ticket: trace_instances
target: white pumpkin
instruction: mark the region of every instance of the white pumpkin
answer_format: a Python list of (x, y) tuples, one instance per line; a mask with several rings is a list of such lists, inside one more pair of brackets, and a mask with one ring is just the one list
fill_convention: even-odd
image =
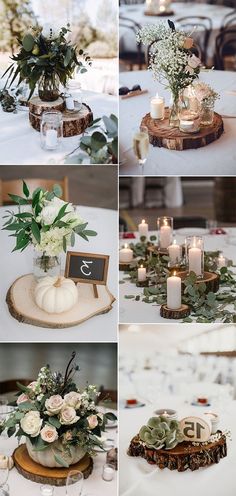
[(8, 468), (10, 471), (13, 468), (14, 464), (13, 458), (11, 456), (1, 455), (0, 453), (0, 469), (4, 469)]
[(48, 276), (41, 279), (37, 284), (34, 291), (35, 301), (39, 308), (50, 314), (54, 313), (57, 314), (65, 312), (71, 309), (77, 303), (78, 299), (78, 291), (76, 286), (74, 282), (70, 279), (62, 277), (52, 277)]

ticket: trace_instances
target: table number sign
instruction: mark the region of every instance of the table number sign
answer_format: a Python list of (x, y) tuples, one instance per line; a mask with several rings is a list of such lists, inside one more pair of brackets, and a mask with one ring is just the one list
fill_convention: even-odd
[(97, 299), (98, 293), (96, 285), (106, 285), (107, 281), (108, 268), (109, 262), (109, 255), (93, 254), (85, 253), (68, 251), (67, 254), (65, 272), (65, 277), (72, 279), (75, 282), (86, 283), (93, 284), (94, 294)]
[(180, 429), (184, 437), (184, 441), (199, 442), (203, 442), (207, 441), (210, 437), (211, 433), (211, 423), (207, 420), (200, 417), (190, 416), (183, 418), (180, 422)]

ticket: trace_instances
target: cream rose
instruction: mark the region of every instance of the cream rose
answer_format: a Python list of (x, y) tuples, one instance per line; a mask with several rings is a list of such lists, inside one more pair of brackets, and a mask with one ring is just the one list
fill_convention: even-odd
[(70, 425), (76, 423), (79, 419), (80, 417), (76, 415), (76, 410), (72, 407), (68, 406), (64, 406), (62, 410), (60, 412), (60, 416), (59, 421), (60, 419), (61, 424), (68, 425)]
[(48, 443), (52, 443), (58, 439), (58, 434), (56, 428), (52, 426), (46, 425), (45, 425), (41, 431), (40, 433), (42, 440)]
[(34, 381), (32, 382), (27, 386), (28, 388), (33, 390), (35, 392), (37, 385), (37, 381)]
[(196, 69), (201, 63), (200, 59), (193, 54), (188, 58), (188, 66), (192, 68), (192, 69)]
[(87, 417), (88, 424), (90, 429), (94, 429), (98, 424), (98, 420), (96, 415), (89, 415), (91, 416)]
[(193, 44), (193, 39), (189, 37), (190, 38), (186, 38), (183, 44), (183, 48), (185, 49), (189, 49), (192, 48)]
[(80, 394), (76, 392), (70, 392), (64, 396), (64, 398), (66, 405), (70, 406), (76, 409), (79, 409), (81, 404), (81, 394)]
[(42, 419), (40, 419), (40, 415), (38, 411), (29, 411), (31, 412), (27, 412), (25, 416), (21, 419), (20, 424), (23, 431), (27, 434), (32, 437), (37, 437), (39, 434), (41, 429), (42, 423)]
[(17, 406), (18, 405), (22, 403), (30, 401), (29, 396), (24, 393), (22, 393), (18, 398), (16, 404), (17, 402)]
[(54, 395), (52, 396), (46, 400), (45, 405), (48, 415), (50, 415), (50, 416), (58, 414), (61, 410), (64, 405), (64, 401), (62, 397), (59, 395)]

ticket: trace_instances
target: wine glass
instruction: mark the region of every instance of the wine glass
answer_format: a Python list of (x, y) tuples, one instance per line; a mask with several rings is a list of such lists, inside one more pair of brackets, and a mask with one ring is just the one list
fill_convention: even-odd
[(149, 141), (148, 128), (145, 126), (140, 126), (136, 131), (134, 134), (133, 139), (133, 147), (134, 153), (137, 157), (139, 166), (143, 167), (146, 162), (148, 154), (149, 148)]
[(84, 479), (83, 474), (82, 472), (75, 470), (71, 470), (68, 474), (66, 482), (66, 495), (69, 496), (81, 496), (82, 492)]
[(0, 496), (4, 496), (7, 492), (8, 491), (4, 491), (4, 486), (6, 485), (9, 475), (9, 469), (8, 465), (4, 468), (0, 468)]

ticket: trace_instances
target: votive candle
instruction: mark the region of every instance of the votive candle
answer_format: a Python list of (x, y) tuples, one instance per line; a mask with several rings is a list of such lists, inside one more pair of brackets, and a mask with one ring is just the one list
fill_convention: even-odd
[(167, 307), (172, 310), (179, 309), (181, 306), (181, 278), (177, 276), (175, 272), (174, 272), (173, 276), (168, 277), (167, 280)]
[(119, 261), (122, 263), (130, 263), (132, 261), (133, 257), (133, 252), (128, 246), (128, 244), (126, 244), (125, 243), (124, 248), (120, 249), (119, 254)]
[(180, 245), (177, 244), (175, 238), (172, 244), (168, 246), (168, 251), (171, 264), (178, 263), (180, 262), (181, 258), (181, 249)]
[(114, 468), (109, 464), (105, 464), (103, 467), (103, 480), (108, 481), (112, 481), (114, 477)]
[(138, 269), (138, 281), (141, 282), (146, 281), (146, 268), (141, 265)]
[(149, 227), (144, 218), (138, 226), (138, 229), (140, 237), (144, 236), (147, 237), (148, 237), (148, 231)]
[(226, 258), (222, 255), (224, 254), (220, 254), (218, 258), (217, 263), (218, 268), (221, 268), (226, 266)]
[(164, 223), (160, 228), (160, 248), (162, 248), (167, 249), (171, 243), (172, 234), (172, 230), (170, 224), (169, 226), (167, 221), (164, 221)]
[(159, 96), (157, 93), (156, 96), (151, 99), (151, 109), (150, 114), (152, 119), (153, 119), (164, 120), (165, 110), (164, 98)]
[(201, 276), (202, 274), (202, 250), (196, 246), (196, 242), (195, 241), (193, 245), (191, 248), (190, 247), (188, 252), (189, 262), (189, 272), (193, 271), (197, 276)]
[(55, 148), (57, 145), (57, 131), (53, 129), (48, 129), (46, 132), (46, 147), (49, 148)]

